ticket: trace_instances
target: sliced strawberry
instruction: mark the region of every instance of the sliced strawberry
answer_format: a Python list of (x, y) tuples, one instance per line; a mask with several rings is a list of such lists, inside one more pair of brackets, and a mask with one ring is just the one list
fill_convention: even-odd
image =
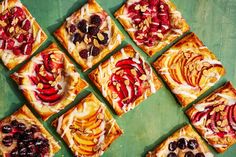
[(36, 89), (43, 95), (47, 95), (48, 96), (57, 94), (58, 90), (54, 89), (56, 88), (50, 87), (52, 88), (44, 89)]
[(29, 55), (32, 51), (32, 44), (28, 43), (24, 43), (23, 45), (22, 43), (21, 49), (24, 55)]
[(28, 31), (31, 27), (31, 22), (27, 19), (23, 21), (22, 25), (22, 29), (25, 29), (23, 30)]
[(62, 97), (58, 94), (57, 94), (49, 96), (41, 94), (38, 94), (38, 97), (44, 102), (48, 102), (52, 103), (57, 101)]
[(44, 65), (44, 66), (47, 71), (51, 71), (52, 70), (50, 66), (49, 65), (50, 59), (51, 61), (50, 55), (46, 54), (45, 56), (43, 53), (43, 57), (42, 55), (44, 62), (43, 61)]

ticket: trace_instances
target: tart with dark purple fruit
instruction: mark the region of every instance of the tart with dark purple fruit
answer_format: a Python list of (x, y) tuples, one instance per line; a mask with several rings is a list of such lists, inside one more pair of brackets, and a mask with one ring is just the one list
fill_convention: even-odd
[(98, 157), (102, 155), (108, 148), (113, 142), (115, 140), (123, 133), (114, 119), (103, 103), (101, 103), (92, 93), (83, 99), (79, 104), (74, 107), (54, 121), (53, 124), (56, 128), (56, 130), (64, 140), (70, 148), (76, 157)]
[(90, 68), (97, 63), (102, 59), (109, 53), (115, 49), (123, 41), (124, 37), (119, 30), (111, 18), (99, 5), (95, 0), (89, 0), (84, 6), (67, 18), (66, 22), (54, 33), (57, 38), (67, 50), (76, 61), (81, 66), (84, 71)]
[(225, 73), (225, 71), (222, 64), (216, 57), (202, 42), (194, 33), (190, 33), (190, 34), (183, 38), (160, 57), (153, 63), (154, 67), (164, 80), (170, 88), (177, 98), (183, 107), (185, 107), (189, 104), (195, 100), (202, 94), (215, 84)]
[(10, 116), (0, 121), (0, 150), (2, 153), (3, 157), (51, 157), (55, 155), (55, 153), (59, 151), (60, 147), (54, 139), (47, 131), (26, 106), (25, 105), (16, 112)]
[(118, 115), (122, 115), (123, 113), (127, 112), (132, 109), (149, 96), (157, 91), (162, 86), (160, 82), (157, 77), (152, 70), (152, 69), (144, 60), (140, 55), (140, 54), (133, 49), (132, 46), (128, 45), (122, 49), (114, 55), (110, 57), (110, 59), (99, 65), (100, 66), (90, 73), (89, 77), (102, 93), (104, 97), (108, 100)]
[(66, 55), (58, 48), (56, 44), (51, 44), (50, 46), (40, 53), (34, 57), (18, 71), (14, 73), (11, 77), (16, 81), (23, 93), (27, 99), (35, 109), (41, 116), (43, 120), (47, 119), (52, 115), (58, 112), (63, 109), (74, 100), (78, 93), (86, 87), (87, 87), (87, 83), (81, 79), (79, 73), (76, 71), (74, 66)]
[(191, 122), (194, 126), (199, 132), (207, 141), (211, 145), (219, 152), (221, 153), (225, 151), (232, 145), (236, 143), (236, 90), (229, 81), (224, 86), (218, 89), (213, 93), (196, 104), (187, 111), (187, 115), (189, 116)]
[(0, 15), (0, 57), (7, 68), (11, 69), (22, 62), (33, 54), (46, 39), (47, 37), (46, 35), (32, 16), (25, 6), (18, 0), (5, 0), (0, 3), (1, 8)]
[(116, 17), (120, 22), (131, 37), (139, 47), (149, 55), (151, 56), (165, 47), (173, 41), (189, 30), (189, 26), (188, 25), (181, 15), (180, 11), (177, 11), (175, 5), (169, 0), (128, 0), (115, 14)]
[(194, 131), (190, 125), (186, 125), (186, 126), (177, 131), (158, 146), (152, 151), (148, 152), (146, 156), (147, 157), (195, 157), (214, 157), (214, 156), (209, 150), (203, 141), (202, 141), (200, 136)]

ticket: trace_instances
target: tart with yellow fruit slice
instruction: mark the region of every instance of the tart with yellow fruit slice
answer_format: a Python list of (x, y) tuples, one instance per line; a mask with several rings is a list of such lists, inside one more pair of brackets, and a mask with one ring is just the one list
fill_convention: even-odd
[(57, 128), (56, 130), (65, 141), (76, 156), (90, 157), (94, 157), (101, 156), (111, 143), (122, 134), (122, 131), (117, 124), (109, 112), (103, 104), (92, 94), (91, 94), (86, 97), (77, 105), (61, 116), (52, 123)]

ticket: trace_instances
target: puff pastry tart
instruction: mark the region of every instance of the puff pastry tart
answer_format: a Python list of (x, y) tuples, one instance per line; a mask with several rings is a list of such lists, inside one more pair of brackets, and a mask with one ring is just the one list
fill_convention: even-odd
[(202, 141), (200, 136), (192, 129), (191, 125), (187, 125), (177, 131), (158, 146), (154, 151), (150, 152), (145, 156), (148, 157), (213, 157), (213, 155), (208, 149), (204, 142)]
[(151, 56), (162, 49), (170, 43), (186, 32), (190, 29), (188, 25), (181, 15), (180, 11), (177, 11), (175, 5), (169, 0), (128, 0), (115, 14), (116, 17), (120, 22), (138, 46), (149, 55)]
[(69, 146), (76, 157), (97, 157), (102, 155), (105, 150), (109, 147), (109, 145), (123, 133), (105, 106), (92, 94), (91, 94), (86, 97), (77, 105), (73, 108), (64, 114), (57, 120), (52, 123), (57, 129), (57, 131)]
[(58, 39), (68, 51), (71, 55), (82, 68), (84, 71), (90, 68), (97, 63), (118, 46), (123, 41), (124, 37), (119, 30), (111, 18), (99, 5), (95, 0), (88, 0), (88, 3), (84, 5), (81, 9), (74, 13), (69, 17), (68, 17), (66, 21), (55, 33), (55, 35)]
[(0, 150), (3, 157), (22, 157), (20, 156), (35, 157), (37, 156), (42, 157), (50, 157), (54, 156), (54, 154), (60, 150), (60, 146), (58, 144), (54, 139), (43, 126), (36, 118), (27, 107), (25, 104), (24, 106), (20, 108), (20, 109), (10, 116), (0, 121)]
[(154, 66), (158, 72), (163, 78), (172, 91), (176, 96), (183, 107), (185, 107), (203, 93), (216, 83), (225, 72), (220, 61), (218, 61), (214, 54), (206, 47), (203, 44), (195, 34), (191, 33), (180, 41), (166, 52), (159, 58), (154, 62)]
[(25, 6), (18, 0), (5, 0), (0, 3), (0, 57), (7, 68), (10, 69), (14, 68), (17, 65), (22, 62), (38, 49), (41, 44), (47, 39), (46, 35), (32, 16)]
[(31, 61), (26, 64), (18, 71), (14, 73), (11, 77), (16, 81), (23, 93), (27, 99), (31, 104), (36, 111), (40, 114), (43, 120), (47, 119), (52, 115), (58, 112), (74, 100), (77, 94), (83, 89), (87, 86), (87, 83), (81, 79), (79, 73), (76, 71), (74, 66), (66, 55), (58, 49), (56, 45), (52, 44), (46, 49), (34, 57), (33, 57)]
[(201, 101), (194, 105), (186, 112), (189, 117), (191, 122), (199, 132), (208, 142), (211, 145), (219, 152), (221, 153), (228, 149), (232, 145), (236, 142), (236, 91), (229, 81), (222, 87), (218, 89), (213, 93)]
[(121, 51), (110, 57), (110, 59), (99, 65), (100, 66), (88, 75), (93, 82), (99, 89), (112, 106), (118, 115), (122, 115), (123, 113), (127, 112), (132, 109), (149, 96), (154, 93), (162, 86), (160, 82), (153, 72), (152, 69), (137, 52), (133, 49), (131, 45), (129, 45), (119, 50)]

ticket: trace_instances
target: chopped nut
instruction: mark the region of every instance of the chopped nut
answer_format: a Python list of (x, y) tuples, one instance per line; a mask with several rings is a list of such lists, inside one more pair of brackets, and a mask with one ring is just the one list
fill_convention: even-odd
[(144, 80), (142, 81), (147, 80), (147, 76), (143, 74), (144, 75), (140, 76), (140, 80)]
[(84, 130), (85, 135), (86, 134), (92, 134), (93, 132), (93, 131), (87, 128)]
[(142, 6), (140, 7), (141, 11), (141, 12), (145, 12), (147, 9), (147, 5)]
[(4, 21), (0, 20), (0, 25), (1, 27), (5, 27), (7, 25)]
[(208, 71), (206, 70), (204, 70), (203, 73), (204, 76), (208, 76)]
[(13, 18), (12, 23), (10, 24), (15, 25), (18, 23), (19, 19), (17, 18)]
[(43, 84), (42, 83), (38, 83), (37, 87), (40, 89), (43, 89)]
[(95, 145), (97, 146), (93, 147), (93, 151), (96, 152), (100, 149), (100, 145)]
[(161, 32), (158, 32), (157, 35), (159, 38), (163, 39), (164, 36), (163, 35)]
[(104, 40), (104, 36), (99, 32), (97, 35), (99, 40), (102, 41)]
[(117, 91), (120, 91), (120, 85), (118, 83), (116, 86)]
[(91, 42), (91, 39), (86, 36), (88, 35), (85, 35), (84, 40), (85, 43), (88, 44)]
[(94, 39), (93, 42), (94, 46), (99, 47), (101, 45), (99, 44), (97, 39)]
[(139, 82), (135, 82), (135, 84), (133, 85), (139, 86), (140, 85)]
[(112, 98), (116, 99), (118, 96), (118, 94), (114, 93), (112, 93)]
[(226, 126), (228, 122), (227, 121), (226, 119), (222, 121), (221, 126), (222, 127)]
[(10, 27), (9, 31), (11, 34), (14, 30), (14, 27)]
[(96, 139), (95, 137), (93, 140), (94, 143), (97, 143), (98, 141), (97, 137)]
[(104, 118), (104, 114), (100, 113), (97, 115), (97, 117), (98, 119), (103, 120)]
[(217, 125), (220, 126), (222, 122), (221, 121), (217, 121)]
[(49, 81), (49, 84), (52, 84), (53, 82), (54, 81)]
[(134, 9), (136, 10), (140, 10), (140, 5), (138, 5), (140, 4), (136, 5)]
[(125, 80), (124, 82), (126, 86), (128, 86), (130, 82), (128, 81), (130, 80)]
[(200, 65), (199, 63), (196, 67), (197, 71), (201, 71), (202, 67), (201, 63)]
[(131, 69), (131, 74), (135, 76), (137, 75), (137, 73), (135, 69)]

